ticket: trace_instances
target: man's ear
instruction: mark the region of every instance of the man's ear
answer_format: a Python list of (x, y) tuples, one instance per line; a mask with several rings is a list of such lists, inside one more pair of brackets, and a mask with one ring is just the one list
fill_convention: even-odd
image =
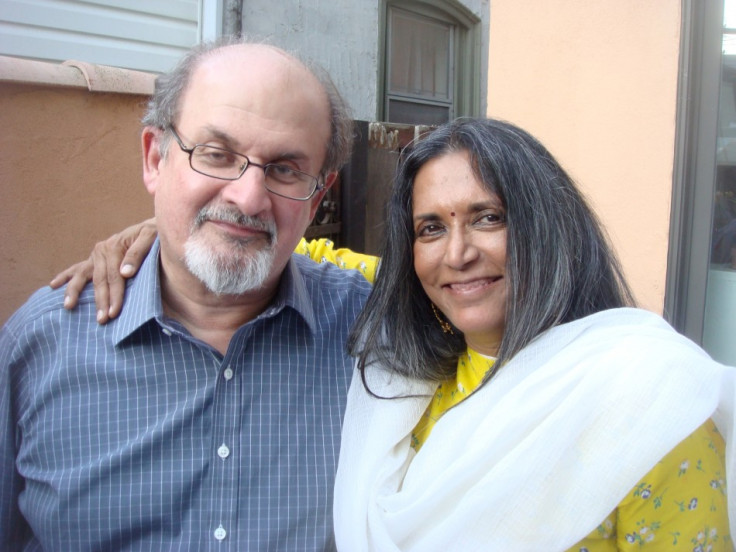
[(149, 193), (154, 195), (158, 184), (158, 180), (160, 176), (160, 166), (163, 161), (160, 149), (160, 146), (163, 135), (163, 130), (154, 127), (146, 126), (143, 130), (141, 136), (143, 163), (143, 176), (144, 184)]
[(313, 219), (321, 203), (323, 198), (332, 185), (334, 184), (338, 176), (337, 171), (329, 173), (325, 176), (324, 183), (325, 183), (324, 188), (319, 191), (311, 198), (310, 219), (311, 221)]

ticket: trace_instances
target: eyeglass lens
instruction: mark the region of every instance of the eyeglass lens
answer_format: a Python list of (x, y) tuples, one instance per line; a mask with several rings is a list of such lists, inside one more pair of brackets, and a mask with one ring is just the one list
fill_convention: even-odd
[[(193, 170), (212, 177), (232, 180), (240, 178), (248, 165), (252, 165), (245, 156), (220, 148), (204, 145), (196, 145), (191, 152), (190, 159)], [(279, 195), (296, 199), (304, 199), (310, 197), (318, 184), (317, 178), (282, 164), (268, 164), (263, 167), (265, 178), (265, 184), (267, 189)]]

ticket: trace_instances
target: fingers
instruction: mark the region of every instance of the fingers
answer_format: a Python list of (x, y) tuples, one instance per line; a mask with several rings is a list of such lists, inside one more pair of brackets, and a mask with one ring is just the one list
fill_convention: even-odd
[(52, 280), (49, 282), (49, 286), (53, 289), (57, 289), (69, 282), (79, 269), (79, 267), (83, 265), (89, 261), (82, 261), (71, 266), (65, 269), (61, 272), (54, 276)]
[(122, 309), (126, 284), (125, 280), (137, 272), (156, 238), (156, 233), (155, 219), (150, 219), (139, 224), (132, 226), (96, 245), (92, 255), (94, 266), (93, 281), (97, 311), (98, 322), (104, 323), (118, 316)]
[(120, 273), (121, 263), (127, 248), (125, 240), (121, 238), (119, 233), (103, 241), (96, 244), (91, 256), (94, 267), (92, 276), (95, 300), (97, 311), (97, 322), (103, 324), (116, 317), (120, 312), (122, 305), (125, 287), (125, 280)]
[(102, 320), (98, 318), (98, 322), (103, 323), (118, 316), (122, 309), (127, 278), (135, 274), (137, 270), (129, 271), (121, 275), (123, 271), (122, 264), (127, 267), (127, 260), (119, 261), (118, 249), (110, 253), (111, 257), (107, 259), (104, 267), (101, 266), (101, 274), (99, 283), (96, 275), (94, 279), (95, 298), (98, 309), (98, 315)]
[(64, 307), (72, 310), (78, 303), (79, 295), (90, 280), (92, 280), (97, 311), (97, 320), (101, 325), (118, 316), (122, 309), (125, 290), (125, 280), (137, 272), (155, 240), (157, 233), (154, 217), (139, 224), (129, 227), (105, 240), (96, 244), (89, 259), (75, 264), (59, 273), (48, 283), (54, 290), (66, 284)]
[(86, 260), (75, 264), (56, 275), (49, 284), (54, 290), (67, 283), (64, 301), (64, 308), (71, 310), (78, 304), (79, 295), (91, 277), (92, 275), (92, 262), (90, 258)]
[(155, 223), (155, 219), (150, 219), (141, 224), (137, 234), (132, 240), (120, 266), (120, 273), (123, 277), (128, 278), (136, 274), (141, 265), (151, 248), (155, 240), (157, 233)]
[(110, 285), (108, 278), (112, 275), (117, 275), (118, 279), (121, 277), (117, 273), (117, 264), (108, 265), (107, 256), (105, 252), (105, 242), (98, 242), (94, 248), (91, 257), (94, 266), (92, 278), (96, 308), (97, 308), (97, 322), (103, 324), (110, 320)]

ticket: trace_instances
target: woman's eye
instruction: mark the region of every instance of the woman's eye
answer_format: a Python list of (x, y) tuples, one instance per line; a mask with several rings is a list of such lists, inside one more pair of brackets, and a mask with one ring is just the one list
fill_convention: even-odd
[(476, 220), (476, 223), (488, 225), (496, 225), (505, 223), (506, 221), (505, 215), (503, 213), (491, 212), (486, 212), (479, 215)]
[(442, 231), (442, 226), (438, 224), (430, 223), (422, 226), (417, 229), (416, 234), (417, 237), (429, 237), (434, 236), (438, 234)]

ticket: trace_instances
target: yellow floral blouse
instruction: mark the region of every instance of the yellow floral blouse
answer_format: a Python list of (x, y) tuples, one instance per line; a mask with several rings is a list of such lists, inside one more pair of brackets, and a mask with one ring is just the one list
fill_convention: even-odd
[[(656, 551), (719, 552), (734, 550), (728, 524), (724, 455), (725, 445), (712, 420), (708, 420), (678, 445), (647, 473), (599, 526), (567, 552)], [(412, 446), (418, 451), (426, 440), (435, 423), (444, 412), (461, 401), (476, 389), (495, 361), (468, 348), (467, 354), (459, 358), (456, 379), (444, 382), (438, 388), (423, 417), (415, 428), (412, 437)], [(359, 270), (370, 283), (374, 282), (378, 258), (353, 252), (347, 249), (333, 249), (333, 243), (326, 239), (307, 241), (302, 239), (295, 251), (319, 262), (330, 262), (342, 268)]]
[[(596, 552), (645, 550), (649, 552), (661, 551), (716, 552), (733, 550), (733, 541), (729, 533), (726, 493), (724, 443), (712, 420), (708, 420), (677, 446), (646, 474), (600, 525), (567, 552)], [(426, 440), (435, 423), (444, 412), (461, 401), (476, 389), (495, 360), (468, 349), (467, 354), (459, 358), (456, 378), (439, 385), (431, 402), (413, 433), (412, 446), (418, 451)]]

